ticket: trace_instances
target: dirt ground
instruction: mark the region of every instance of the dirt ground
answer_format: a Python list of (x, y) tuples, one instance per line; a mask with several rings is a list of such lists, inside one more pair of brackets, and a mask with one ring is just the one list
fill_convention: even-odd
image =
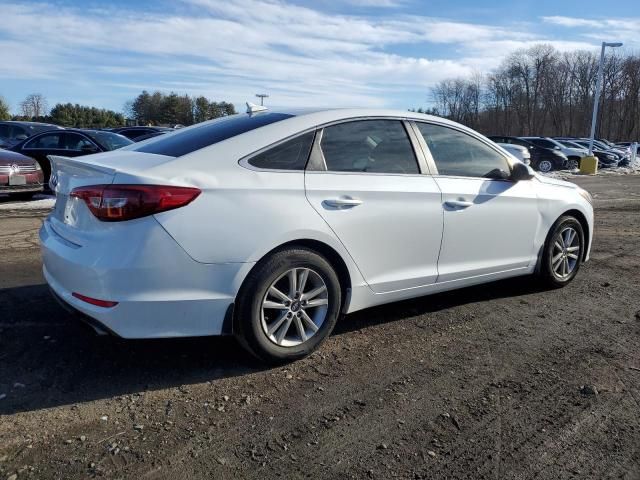
[(98, 335), (70, 318), (49, 295), (41, 274), (36, 232), (45, 212), (4, 209), (0, 213), (0, 480), (30, 478), (134, 478), (139, 479), (216, 478), (348, 478), (639, 479), (640, 470), (640, 176), (602, 176), (575, 180), (595, 195), (596, 227), (592, 258), (571, 285), (562, 290), (542, 290), (527, 279), (510, 280), (371, 309), (342, 318), (334, 335), (310, 358), (282, 368), (264, 368), (247, 356), (231, 337), (130, 342)]

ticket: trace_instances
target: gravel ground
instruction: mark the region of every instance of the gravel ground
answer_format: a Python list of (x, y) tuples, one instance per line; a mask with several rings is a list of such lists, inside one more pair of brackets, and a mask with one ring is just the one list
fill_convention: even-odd
[(572, 178), (596, 195), (596, 229), (592, 259), (567, 289), (544, 291), (524, 277), (367, 310), (342, 319), (334, 335), (312, 357), (282, 368), (264, 368), (245, 355), (232, 338), (132, 341), (96, 336), (88, 328), (72, 320), (51, 299), (41, 277), (37, 233), (43, 211), (5, 208), (0, 214), (0, 479), (45, 478), (323, 478), (422, 478), (567, 479), (640, 479), (640, 176), (605, 176)]

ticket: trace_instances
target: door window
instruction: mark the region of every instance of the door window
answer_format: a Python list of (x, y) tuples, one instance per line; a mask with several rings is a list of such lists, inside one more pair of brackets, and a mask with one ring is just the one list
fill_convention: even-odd
[(31, 141), (26, 144), (24, 148), (31, 149), (59, 149), (61, 141), (61, 133), (51, 133), (49, 134), (44, 134), (37, 137)]
[(95, 145), (85, 137), (79, 134), (75, 133), (63, 133), (63, 141), (60, 148), (62, 149), (69, 150), (80, 151), (84, 148), (89, 147), (96, 149)]
[(416, 123), (428, 146), (440, 175), (472, 177), (492, 177), (497, 169), (508, 173), (510, 169), (506, 158), (479, 140), (467, 134), (451, 128), (427, 123)]
[(343, 172), (356, 172), (402, 174), (418, 174), (419, 170), (416, 158), (412, 146), (402, 123), (396, 120), (363, 120), (338, 124), (324, 129), (321, 145), (328, 171)]

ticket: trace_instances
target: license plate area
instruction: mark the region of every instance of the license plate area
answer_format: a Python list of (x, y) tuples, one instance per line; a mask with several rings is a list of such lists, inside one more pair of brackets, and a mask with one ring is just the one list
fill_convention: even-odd
[(12, 186), (26, 185), (27, 181), (26, 180), (26, 176), (22, 175), (12, 175), (10, 176), (9, 177), (9, 185)]

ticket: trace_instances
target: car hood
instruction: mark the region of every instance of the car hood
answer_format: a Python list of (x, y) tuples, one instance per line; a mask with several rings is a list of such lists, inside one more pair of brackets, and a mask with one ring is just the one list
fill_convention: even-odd
[(577, 185), (573, 183), (566, 181), (546, 176), (538, 174), (536, 176), (541, 183), (576, 189)]
[(588, 154), (588, 150), (584, 149), (581, 149), (569, 147), (564, 149), (564, 152), (569, 155), (584, 156)]
[(31, 165), (35, 163), (35, 160), (20, 153), (2, 149), (0, 149), (0, 165), (14, 164), (23, 165)]

